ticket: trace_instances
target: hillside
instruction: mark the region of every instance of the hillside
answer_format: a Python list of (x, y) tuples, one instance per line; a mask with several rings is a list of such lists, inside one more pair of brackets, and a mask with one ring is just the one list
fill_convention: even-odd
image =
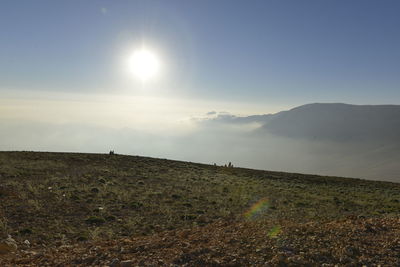
[(312, 104), (307, 104), (273, 114), (255, 115), (240, 117), (225, 113), (219, 114), (207, 120), (216, 122), (220, 122), (228, 124), (244, 124), (257, 123), (261, 126), (256, 132), (261, 133), (266, 132), (271, 133), (277, 136), (316, 141), (345, 142), (353, 142), (360, 143), (365, 142), (383, 145), (387, 144), (394, 145), (400, 145), (400, 105), (355, 105), (339, 103), (314, 103)]
[(296, 138), (313, 139), (346, 142), (377, 142), (381, 144), (390, 143), (394, 143), (399, 144), (400, 126), (400, 106), (394, 105), (355, 105), (336, 103), (315, 103), (297, 107), (287, 111), (280, 112), (276, 114), (264, 124), (264, 129), (281, 136), (286, 136)]
[(400, 184), (345, 178), (233, 168), (135, 156), (96, 154), (17, 152), (0, 152), (0, 233), (3, 240), (9, 233), (18, 245), (18, 250), (0, 256), (0, 266), (26, 265), (53, 266), (58, 264), (77, 265), (119, 266), (118, 261), (130, 260), (130, 264), (148, 265), (231, 266), (274, 264), (308, 264), (313, 265), (362, 263), (367, 264), (400, 263), (397, 256), (400, 251)]
[[(207, 131), (204, 135), (214, 130), (215, 135), (220, 134), (221, 138), (216, 141), (206, 140), (221, 149), (212, 152), (222, 158), (220, 151), (232, 151), (232, 160), (245, 166), (264, 169), (283, 170), (289, 172), (314, 173), (326, 175), (353, 177), (362, 177), (366, 179), (399, 182), (400, 165), (398, 163), (400, 159), (400, 105), (354, 105), (338, 103), (315, 103), (300, 106), (273, 114), (253, 116), (240, 117), (224, 113), (214, 115), (205, 119), (203, 124), (208, 126)], [(224, 139), (233, 140), (229, 143)], [(202, 140), (201, 136), (197, 139)]]

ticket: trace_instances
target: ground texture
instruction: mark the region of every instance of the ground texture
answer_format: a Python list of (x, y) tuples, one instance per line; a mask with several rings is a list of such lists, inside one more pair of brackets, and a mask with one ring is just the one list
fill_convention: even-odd
[[(367, 181), (366, 180), (241, 169), (158, 159), (117, 155), (19, 152), (0, 152), (0, 241), (0, 266), (231, 266), (300, 266), (304, 265), (311, 266), (400, 266), (400, 185), (394, 183)], [(15, 242), (16, 250), (4, 243), (9, 234)]]

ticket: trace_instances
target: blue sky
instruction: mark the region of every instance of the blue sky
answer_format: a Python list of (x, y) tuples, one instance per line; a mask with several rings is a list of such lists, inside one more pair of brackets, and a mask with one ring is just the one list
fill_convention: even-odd
[(265, 105), (265, 113), (269, 113), (268, 105), (294, 106), (311, 102), (343, 102), (361, 104), (400, 104), (400, 15), (400, 2), (388, 0), (384, 1), (338, 0), (330, 1), (152, 1), (11, 1), (1, 1), (0, 18), (0, 90), (61, 93), (110, 94), (123, 94), (128, 91), (133, 95), (139, 92), (138, 85), (125, 79), (121, 65), (126, 52), (143, 42), (155, 48), (164, 60), (167, 73), (162, 81), (149, 87), (146, 92), (139, 94), (211, 101), (243, 101), (249, 104)]

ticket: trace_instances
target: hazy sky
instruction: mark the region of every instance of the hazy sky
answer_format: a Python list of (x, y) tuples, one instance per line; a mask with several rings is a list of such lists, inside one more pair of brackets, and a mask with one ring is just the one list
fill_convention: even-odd
[[(176, 98), (192, 98), (217, 101), (242, 101), (265, 106), (265, 112), (269, 112), (268, 105), (291, 106), (310, 102), (389, 103), (400, 104), (400, 62), (400, 2), (394, 0), (378, 1), (355, 0), (307, 1), (129, 1), (10, 1), (2, 0), (0, 11), (0, 86), (2, 90), (26, 90), (76, 93), (132, 94), (164, 96)], [(128, 76), (124, 69), (124, 59), (132, 50), (143, 42), (159, 54), (164, 66), (164, 71), (158, 81), (146, 86), (145, 90)]]

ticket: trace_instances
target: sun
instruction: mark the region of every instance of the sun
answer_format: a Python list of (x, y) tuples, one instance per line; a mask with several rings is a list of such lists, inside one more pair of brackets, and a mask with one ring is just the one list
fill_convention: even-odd
[(159, 59), (155, 53), (147, 49), (143, 48), (133, 52), (129, 59), (129, 70), (135, 77), (143, 82), (148, 81), (155, 78), (159, 71), (160, 67), (160, 63)]

